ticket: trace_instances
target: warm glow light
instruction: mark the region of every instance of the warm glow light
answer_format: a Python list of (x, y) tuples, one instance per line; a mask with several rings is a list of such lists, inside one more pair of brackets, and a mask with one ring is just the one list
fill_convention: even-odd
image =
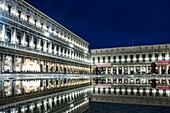
[(140, 56), (139, 61), (142, 61), (142, 57), (141, 58)]
[(135, 56), (133, 59), (133, 61), (136, 61), (137, 60)]
[(149, 58), (147, 57), (144, 59), (147, 61), (149, 61)]
[(45, 32), (44, 35), (48, 37), (49, 37), (49, 32)]
[(128, 63), (130, 60), (130, 58), (127, 58)]
[(120, 60), (123, 62), (126, 60), (123, 58)]
[(152, 61), (155, 61), (155, 57), (152, 57)]
[(74, 47), (74, 45), (72, 44), (70, 44), (70, 47)]
[(162, 60), (162, 56), (159, 56), (158, 60)]
[(36, 62), (31, 61), (28, 59), (26, 59), (22, 67), (22, 71), (40, 71), (40, 67), (39, 64), (35, 63)]

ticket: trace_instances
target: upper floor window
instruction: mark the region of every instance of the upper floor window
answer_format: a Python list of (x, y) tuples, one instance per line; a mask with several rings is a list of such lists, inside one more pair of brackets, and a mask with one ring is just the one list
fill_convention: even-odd
[(159, 60), (158, 59), (159, 54), (155, 54), (155, 60)]
[(165, 60), (165, 53), (162, 53), (162, 60)]
[(115, 64), (116, 60), (116, 56), (113, 56), (113, 61)]
[(6, 31), (5, 41), (7, 42), (11, 42), (11, 29), (9, 28), (7, 28)]
[(93, 57), (93, 65), (95, 62), (95, 57)]
[(110, 63), (111, 58), (112, 57), (108, 56), (108, 62)]
[(152, 61), (152, 55), (150, 54), (147, 56), (149, 57), (149, 61)]
[(139, 55), (140, 57), (139, 53), (137, 56), (136, 54), (136, 62), (139, 62)]
[(119, 56), (119, 62), (121, 62), (122, 56)]
[(133, 55), (130, 55), (130, 62), (133, 62)]
[(100, 57), (98, 57), (98, 63), (100, 63)]
[(105, 63), (105, 57), (103, 57), (103, 63)]
[(145, 59), (146, 55), (144, 54), (142, 54), (142, 61), (145, 62)]
[(127, 55), (124, 56), (125, 62), (127, 62)]

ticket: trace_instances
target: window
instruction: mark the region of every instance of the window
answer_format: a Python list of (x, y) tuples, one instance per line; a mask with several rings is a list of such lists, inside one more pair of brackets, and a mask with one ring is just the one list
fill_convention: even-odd
[(37, 38), (34, 38), (34, 43), (35, 49), (37, 49), (37, 45), (36, 47), (37, 43)]
[(18, 16), (19, 20), (21, 16), (21, 11), (19, 9), (18, 11)]
[(95, 57), (93, 57), (93, 64), (95, 64)]
[(21, 45), (21, 35), (20, 31), (17, 31), (17, 35), (16, 44)]
[(119, 62), (121, 62), (122, 56), (119, 56)]
[(113, 57), (113, 61), (115, 64), (116, 60), (116, 56)]
[(152, 55), (150, 54), (147, 56), (149, 57), (149, 61), (152, 61)]
[(11, 14), (11, 10), (12, 6), (11, 7), (8, 3), (8, 13)]
[(44, 44), (42, 39), (40, 43), (41, 49), (42, 52), (43, 50), (43, 46)]
[(105, 57), (103, 57), (103, 63), (105, 63)]
[(130, 55), (130, 62), (133, 62), (133, 55)]
[(140, 54), (136, 55), (136, 62), (139, 62), (139, 55)]
[(124, 58), (125, 58), (125, 62), (127, 62), (127, 55), (125, 55)]
[(26, 35), (26, 47), (29, 47), (29, 37), (30, 36)]
[(144, 54), (142, 54), (142, 61), (145, 62), (145, 59), (146, 55)]
[(100, 63), (100, 57), (98, 57), (98, 63)]
[(158, 54), (155, 54), (155, 60), (158, 60)]
[(11, 40), (11, 29), (7, 28), (6, 31), (6, 35), (5, 40), (6, 42), (10, 42)]
[(109, 55), (108, 57), (108, 61), (110, 64), (110, 61), (111, 57)]
[(28, 14), (27, 17), (27, 22), (29, 23), (30, 16)]
[(165, 60), (165, 53), (162, 53), (162, 60)]

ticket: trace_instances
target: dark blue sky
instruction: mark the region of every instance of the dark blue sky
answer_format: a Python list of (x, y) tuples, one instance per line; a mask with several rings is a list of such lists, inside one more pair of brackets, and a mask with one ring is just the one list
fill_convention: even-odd
[(82, 38), (90, 43), (90, 48), (101, 48), (106, 47), (125, 46), (136, 45), (151, 44), (166, 43), (170, 43), (170, 0), (24, 0), (31, 4), (38, 9), (64, 26), (68, 29), (75, 33)]

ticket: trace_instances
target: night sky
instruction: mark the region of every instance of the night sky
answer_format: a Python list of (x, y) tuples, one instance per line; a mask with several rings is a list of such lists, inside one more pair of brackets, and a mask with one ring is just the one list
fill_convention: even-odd
[(65, 27), (79, 36), (85, 40), (90, 43), (90, 48), (104, 48), (109, 47), (128, 46), (137, 45), (166, 43), (170, 43), (170, 0), (24, 0), (26, 1), (47, 15), (52, 18)]

